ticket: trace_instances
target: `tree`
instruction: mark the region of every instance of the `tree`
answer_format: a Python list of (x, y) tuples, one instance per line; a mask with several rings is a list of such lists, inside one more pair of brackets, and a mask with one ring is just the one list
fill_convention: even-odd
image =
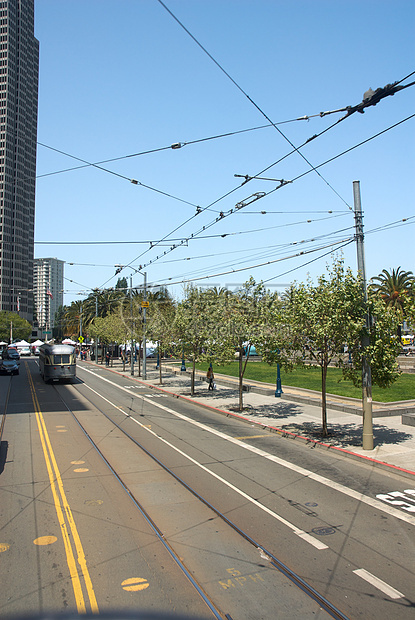
[(239, 400), (238, 407), (239, 411), (243, 411), (243, 379), (252, 347), (259, 348), (264, 342), (267, 323), (266, 316), (274, 298), (266, 290), (262, 283), (257, 284), (252, 276), (240, 290), (233, 293), (222, 293), (211, 292), (211, 297), (215, 302), (212, 306), (212, 323), (210, 348), (214, 359), (219, 364), (233, 361), (237, 355), (238, 361), (238, 384)]
[[(310, 281), (306, 284), (294, 284), (291, 290), (284, 319), (289, 328), (292, 341), (292, 348), (303, 352), (304, 359), (314, 360), (320, 367), (322, 382), (322, 435), (327, 436), (327, 415), (326, 388), (327, 370), (331, 362), (342, 368), (344, 376), (350, 379), (357, 385), (361, 385), (363, 355), (367, 357), (372, 368), (372, 383), (385, 387), (395, 380), (399, 374), (396, 363), (396, 338), (393, 334), (393, 329), (397, 323), (396, 312), (388, 310), (374, 299), (370, 300), (369, 309), (373, 318), (369, 329), (366, 325), (367, 307), (364, 301), (362, 284), (360, 278), (354, 276), (350, 269), (344, 270), (343, 261), (335, 260), (331, 269), (327, 269), (327, 275), (320, 276), (315, 287)], [(370, 345), (364, 352), (361, 345), (364, 330), (369, 332)], [(351, 365), (347, 363), (343, 354), (346, 346), (351, 354)]]
[(27, 340), (31, 337), (32, 327), (28, 321), (22, 318), (17, 314), (12, 312), (2, 311), (0, 313), (0, 340), (10, 342), (23, 339)]
[(162, 385), (162, 359), (163, 349), (167, 343), (171, 343), (174, 339), (174, 330), (176, 307), (172, 299), (166, 290), (157, 292), (153, 297), (149, 307), (149, 315), (147, 319), (147, 334), (154, 342), (158, 342), (159, 368), (159, 381)]
[(415, 277), (411, 271), (403, 271), (400, 266), (395, 270), (394, 268), (391, 273), (384, 269), (379, 275), (372, 278), (372, 282), (369, 289), (374, 293), (380, 296), (385, 303), (390, 308), (395, 308), (404, 317), (406, 314), (406, 306), (409, 300), (415, 296)]
[(212, 346), (212, 332), (214, 328), (214, 322), (215, 302), (214, 297), (209, 290), (204, 290), (190, 285), (185, 292), (186, 296), (184, 300), (178, 304), (173, 329), (173, 337), (177, 345), (188, 359), (192, 362), (191, 385), (191, 395), (193, 396), (195, 392), (195, 367), (197, 362), (203, 359), (209, 359), (209, 352)]

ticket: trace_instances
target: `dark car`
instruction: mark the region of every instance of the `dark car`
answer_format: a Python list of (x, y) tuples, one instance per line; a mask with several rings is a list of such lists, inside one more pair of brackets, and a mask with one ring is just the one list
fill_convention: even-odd
[(15, 348), (7, 348), (9, 349), (4, 350), (2, 356), (4, 360), (13, 360), (17, 362), (21, 361), (20, 360), (20, 356), (18, 350)]
[(10, 359), (2, 359), (4, 360), (0, 360), (0, 374), (17, 375), (19, 374), (19, 366), (16, 360)]

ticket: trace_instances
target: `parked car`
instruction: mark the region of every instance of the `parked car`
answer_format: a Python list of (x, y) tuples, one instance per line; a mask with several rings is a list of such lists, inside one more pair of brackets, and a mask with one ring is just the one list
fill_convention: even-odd
[(17, 375), (19, 374), (19, 366), (16, 360), (10, 359), (4, 359), (0, 361), (0, 374)]
[(30, 347), (23, 347), (18, 350), (20, 356), (30, 356), (31, 354), (31, 352)]

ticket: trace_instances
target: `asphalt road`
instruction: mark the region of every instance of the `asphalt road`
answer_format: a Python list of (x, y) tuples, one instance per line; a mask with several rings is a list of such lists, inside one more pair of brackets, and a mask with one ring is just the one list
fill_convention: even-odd
[[(101, 612), (113, 609), (171, 612), (197, 618), (226, 617), (235, 619), (262, 618), (324, 618), (330, 616), (307, 592), (308, 586), (349, 618), (413, 618), (415, 511), (398, 494), (414, 494), (407, 479), (329, 453), (325, 453), (209, 411), (191, 403), (164, 395), (101, 367), (78, 365), (78, 381), (72, 385), (45, 385), (40, 379), (35, 359), (21, 362), (21, 375), (12, 378), (2, 441), (2, 472), (0, 476), (0, 583), (0, 617), (58, 609)], [(9, 377), (0, 377), (0, 405), (4, 411)], [(394, 491), (397, 501), (394, 506), (381, 499)], [(119, 478), (128, 488), (128, 495), (120, 484)], [(94, 447), (96, 443), (108, 465)]]

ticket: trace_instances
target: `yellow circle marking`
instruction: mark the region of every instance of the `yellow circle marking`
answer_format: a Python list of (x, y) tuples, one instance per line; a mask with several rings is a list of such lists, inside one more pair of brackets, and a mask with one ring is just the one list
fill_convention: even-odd
[(90, 470), (87, 468), (79, 468), (72, 470), (76, 473), (82, 473), (87, 472)]
[(139, 591), (144, 590), (150, 586), (148, 585), (150, 585), (146, 579), (142, 578), (130, 578), (125, 580), (124, 580), (121, 585), (122, 585), (123, 589), (127, 591)]
[(10, 545), (6, 543), (0, 543), (0, 553), (6, 551), (10, 548)]
[(86, 462), (82, 460), (74, 460), (76, 461), (71, 461), (71, 464), (76, 465), (84, 464)]
[(44, 536), (38, 538), (33, 541), (35, 545), (42, 546), (52, 544), (56, 542), (57, 541), (57, 537), (53, 536)]

